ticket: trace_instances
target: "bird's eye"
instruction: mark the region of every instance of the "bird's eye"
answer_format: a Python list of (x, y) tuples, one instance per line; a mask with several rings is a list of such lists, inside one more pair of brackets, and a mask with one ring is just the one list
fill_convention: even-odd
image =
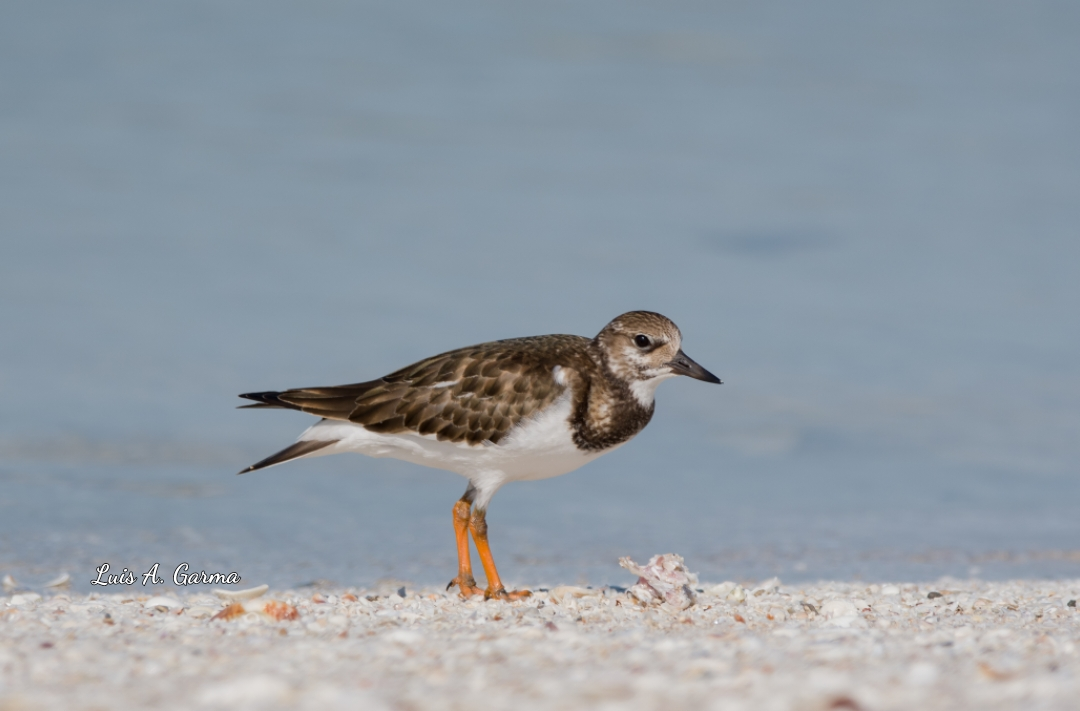
[(635, 344), (640, 348), (645, 348), (650, 347), (651, 343), (650, 339), (646, 336), (642, 334), (638, 334), (634, 339)]

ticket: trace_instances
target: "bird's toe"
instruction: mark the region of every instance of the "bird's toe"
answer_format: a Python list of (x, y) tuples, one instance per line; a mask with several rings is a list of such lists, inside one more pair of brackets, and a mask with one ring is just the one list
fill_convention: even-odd
[(485, 594), (485, 591), (479, 588), (471, 577), (465, 578), (458, 576), (451, 581), (447, 586), (447, 591), (454, 586), (458, 586), (461, 597), (466, 598)]
[(529, 597), (533, 594), (527, 590), (507, 591), (505, 588), (501, 587), (497, 589), (488, 588), (484, 593), (485, 599), (490, 600), (514, 601)]

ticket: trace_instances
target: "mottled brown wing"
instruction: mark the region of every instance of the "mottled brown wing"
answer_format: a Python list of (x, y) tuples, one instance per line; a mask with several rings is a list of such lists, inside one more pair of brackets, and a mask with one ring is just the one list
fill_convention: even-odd
[(589, 340), (575, 336), (544, 336), (486, 343), (449, 352), (416, 363), (377, 380), (353, 385), (290, 390), (276, 394), (276, 401), (320, 417), (356, 422), (375, 432), (386, 433), (412, 432), (423, 435), (434, 435), (438, 440), (471, 444), (498, 443), (515, 425), (552, 404), (567, 388), (556, 381), (553, 371), (556, 365), (572, 366), (584, 356)]

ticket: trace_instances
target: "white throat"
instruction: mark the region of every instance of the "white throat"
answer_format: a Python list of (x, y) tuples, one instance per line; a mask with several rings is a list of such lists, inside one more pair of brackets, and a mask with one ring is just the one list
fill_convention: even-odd
[(635, 398), (643, 407), (648, 408), (652, 406), (654, 402), (654, 396), (657, 386), (663, 381), (672, 377), (676, 377), (677, 374), (668, 372), (651, 378), (647, 380), (632, 380), (629, 386)]

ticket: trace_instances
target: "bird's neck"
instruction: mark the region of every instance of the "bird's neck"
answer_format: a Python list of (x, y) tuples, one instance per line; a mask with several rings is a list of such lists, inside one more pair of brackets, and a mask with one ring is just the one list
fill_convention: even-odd
[(597, 361), (597, 366), (581, 384), (581, 391), (575, 394), (571, 423), (575, 443), (581, 450), (598, 451), (610, 448), (626, 442), (643, 429), (651, 419), (655, 407), (650, 392), (646, 402), (627, 381), (617, 376), (608, 368), (602, 358)]

